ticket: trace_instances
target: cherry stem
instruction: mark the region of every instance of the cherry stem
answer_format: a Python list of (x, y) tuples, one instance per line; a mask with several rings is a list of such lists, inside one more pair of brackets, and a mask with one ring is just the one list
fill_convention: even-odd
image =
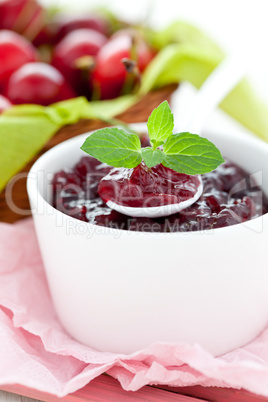
[(135, 71), (137, 67), (137, 62), (133, 60), (126, 58), (124, 58), (120, 61), (124, 64), (125, 70), (126, 68), (127, 73), (134, 73), (137, 71)]
[(85, 70), (88, 72), (92, 71), (95, 66), (95, 61), (94, 57), (89, 55), (85, 55), (76, 59), (73, 63), (74, 67), (81, 70)]
[(123, 58), (121, 61), (123, 64), (127, 73), (127, 76), (125, 84), (125, 91), (126, 89), (128, 94), (129, 93), (131, 88), (135, 83), (136, 79), (136, 83), (135, 87), (137, 92), (137, 88), (139, 88), (141, 83), (141, 73), (137, 64), (137, 61), (127, 58)]

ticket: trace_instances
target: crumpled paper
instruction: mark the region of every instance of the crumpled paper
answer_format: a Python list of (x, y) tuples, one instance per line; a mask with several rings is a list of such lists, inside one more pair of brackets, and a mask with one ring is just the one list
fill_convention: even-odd
[(19, 384), (62, 397), (83, 387), (90, 381), (104, 372), (118, 379), (124, 389), (134, 391), (148, 384), (163, 384), (176, 387), (197, 385), (242, 388), (259, 395), (268, 396), (268, 327), (253, 341), (244, 347), (233, 351), (220, 357), (215, 358), (198, 345), (158, 343), (129, 355), (99, 352), (76, 341), (67, 334), (59, 322), (52, 304), (47, 284), (41, 257), (31, 218), (15, 225), (0, 223), (0, 385)]

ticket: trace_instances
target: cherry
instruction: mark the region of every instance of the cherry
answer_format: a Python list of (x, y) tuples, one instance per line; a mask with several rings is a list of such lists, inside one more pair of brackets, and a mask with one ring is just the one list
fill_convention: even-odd
[(229, 194), (225, 192), (221, 191), (217, 191), (215, 190), (211, 192), (206, 194), (202, 197), (205, 201), (207, 206), (210, 208), (212, 212), (215, 212), (219, 213), (221, 210), (223, 205), (229, 204), (228, 203)]
[(103, 16), (97, 14), (93, 14), (87, 15), (78, 15), (74, 16), (66, 14), (61, 14), (57, 15), (53, 22), (54, 26), (55, 36), (55, 41), (57, 42), (64, 38), (67, 34), (75, 30), (80, 29), (92, 29), (101, 33), (106, 36), (110, 33), (110, 24), (107, 19)]
[(45, 12), (42, 6), (35, 0), (0, 0), (0, 29), (8, 29), (16, 32), (21, 34), (31, 40), (40, 32), (44, 25), (45, 17)]
[(133, 86), (138, 72), (142, 72), (154, 56), (154, 53), (140, 35), (136, 34), (135, 38), (128, 30), (121, 33), (119, 32), (104, 45), (99, 52), (96, 58), (96, 66), (92, 76), (94, 86), (102, 99), (110, 99), (119, 96), (122, 91), (124, 84), (127, 86), (126, 80), (128, 75), (125, 67), (122, 61), (124, 59), (130, 59), (137, 63), (136, 68), (136, 74), (129, 74), (130, 81), (130, 90)]
[(26, 63), (31, 62), (37, 60), (37, 52), (30, 42), (17, 33), (6, 30), (1, 30), (0, 33), (0, 91), (3, 91), (11, 74)]
[(96, 14), (71, 16), (67, 14), (59, 14), (54, 18), (48, 21), (43, 27), (33, 42), (36, 47), (46, 44), (54, 46), (59, 42), (67, 35), (71, 32), (81, 29), (91, 29), (100, 33), (107, 37), (110, 31), (110, 24), (107, 19), (102, 16)]
[[(88, 222), (87, 215), (87, 210), (86, 206), (82, 205), (75, 205), (77, 206), (68, 208), (68, 215), (72, 216), (72, 217), (80, 220), (86, 222)], [(63, 212), (65, 212), (64, 210)]]
[(75, 97), (75, 94), (62, 75), (56, 68), (47, 64), (37, 62), (35, 63), (27, 63), (11, 75), (6, 92), (7, 97), (15, 104), (29, 103), (40, 104), (45, 106), (59, 101)]
[(112, 169), (104, 163), (101, 163), (96, 159), (85, 156), (78, 162), (74, 169), (74, 173), (81, 179), (82, 187), (86, 194), (90, 199), (98, 197), (98, 182)]
[(224, 190), (228, 192), (232, 191), (233, 192), (237, 192), (244, 188), (245, 184), (245, 180), (244, 182), (245, 176), (243, 170), (237, 166), (235, 166), (231, 163), (226, 161), (223, 165), (219, 166), (219, 172), (221, 176), (223, 182), (224, 188)]
[(5, 110), (11, 107), (12, 107), (12, 103), (5, 97), (1, 95), (0, 96), (0, 114)]
[(84, 179), (86, 179), (89, 174), (92, 178), (93, 176), (95, 181), (98, 181), (108, 173), (111, 169), (112, 168), (105, 164), (100, 162), (96, 159), (91, 157), (85, 156), (81, 158), (81, 160), (75, 165), (74, 172), (74, 173)]
[(42, 28), (35, 37), (36, 38), (33, 38), (32, 42), (35, 47), (39, 47), (43, 45), (46, 45), (50, 47), (54, 46), (56, 42), (55, 37), (57, 30), (57, 25), (51, 21), (47, 21)]
[(66, 79), (76, 90), (80, 94), (88, 95), (88, 91), (85, 89), (89, 87), (89, 74), (90, 64), (92, 64), (92, 56), (96, 56), (100, 49), (106, 42), (107, 38), (101, 33), (91, 29), (78, 29), (67, 34), (58, 44), (55, 48), (52, 60), (52, 65), (56, 67), (63, 74)]
[(54, 177), (52, 182), (53, 192), (53, 206), (61, 210), (65, 210), (69, 212), (71, 208), (71, 203), (78, 200), (80, 196), (85, 196), (81, 187), (81, 181), (79, 177), (75, 174), (66, 170), (63, 170), (57, 173), (56, 173)]
[(98, 225), (116, 229), (127, 229), (128, 225), (129, 217), (128, 217), (102, 205), (100, 205), (98, 209), (94, 211), (93, 210), (93, 215), (89, 216), (91, 224), (92, 223), (94, 223)]

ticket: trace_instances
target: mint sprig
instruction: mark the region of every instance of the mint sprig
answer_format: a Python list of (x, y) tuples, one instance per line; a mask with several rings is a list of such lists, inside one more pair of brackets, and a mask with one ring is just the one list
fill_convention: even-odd
[(96, 131), (87, 138), (81, 148), (85, 152), (102, 162), (115, 167), (133, 168), (139, 165), (143, 160), (146, 165), (151, 168), (161, 163), (165, 166), (178, 172), (192, 175), (208, 173), (224, 162), (220, 152), (215, 145), (205, 138), (186, 132), (177, 134), (173, 134), (174, 122), (173, 115), (167, 101), (163, 101), (152, 113), (148, 120), (147, 126), (151, 147), (142, 148), (139, 137), (135, 134), (130, 133), (118, 128), (106, 128)]

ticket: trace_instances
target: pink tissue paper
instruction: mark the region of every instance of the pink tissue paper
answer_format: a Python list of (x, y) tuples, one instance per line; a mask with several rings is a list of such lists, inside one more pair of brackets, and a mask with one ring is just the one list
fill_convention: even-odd
[(64, 330), (58, 320), (51, 301), (40, 253), (33, 225), (32, 219), (28, 219), (18, 224), (12, 225), (0, 223), (0, 385), (19, 384), (62, 397), (79, 389), (104, 372), (118, 379), (124, 389), (134, 391), (148, 384), (163, 384), (176, 387), (197, 385), (242, 388), (259, 395), (268, 396), (268, 327), (253, 341), (244, 347), (216, 358), (197, 345), (158, 343), (129, 355), (122, 355), (98, 352), (72, 339)]

